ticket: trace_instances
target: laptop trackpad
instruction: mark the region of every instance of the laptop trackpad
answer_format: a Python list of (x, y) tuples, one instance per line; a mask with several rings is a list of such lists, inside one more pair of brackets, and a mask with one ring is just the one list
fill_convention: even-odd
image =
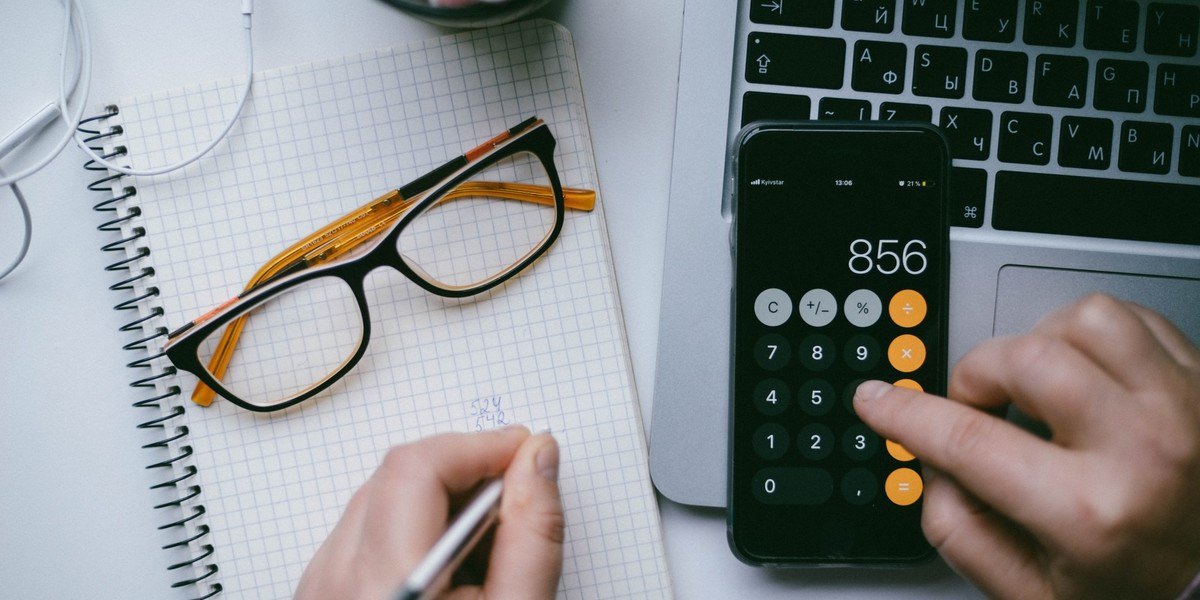
[(1045, 315), (1092, 292), (1101, 291), (1122, 299), (1131, 301), (1161, 313), (1187, 335), (1193, 344), (1200, 345), (1200, 280), (1008, 265), (1000, 269), (993, 335), (1015, 335), (1027, 332)]

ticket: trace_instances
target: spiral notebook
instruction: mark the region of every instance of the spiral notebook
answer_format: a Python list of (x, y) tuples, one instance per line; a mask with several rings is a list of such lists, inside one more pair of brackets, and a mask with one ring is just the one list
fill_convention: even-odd
[[(569, 33), (553, 23), (533, 21), (260, 73), (244, 112), (226, 140), (197, 164), (163, 178), (133, 178), (104, 173), (90, 188), (105, 195), (99, 203), (118, 281), (112, 286), (131, 321), (123, 329), (134, 375), (154, 470), (162, 475), (153, 500), (172, 539), (164, 561), (192, 597), (289, 598), (306, 564), (339, 517), (350, 496), (374, 471), (388, 447), (440, 432), (481, 430), (516, 423), (552, 431), (562, 445), (560, 480), (566, 519), (566, 553), (559, 597), (666, 597), (670, 595), (657, 508), (648, 475), (645, 445), (601, 204), (591, 213), (568, 211), (561, 236), (545, 257), (502, 288), (468, 301), (450, 301), (425, 292), (396, 272), (382, 268), (368, 279), (373, 330), (366, 356), (341, 383), (296, 408), (263, 416), (219, 400), (205, 409), (188, 400), (196, 379), (174, 369), (160, 353), (167, 328), (178, 326), (238, 292), (259, 266), (293, 241), (533, 114), (546, 120), (557, 140), (556, 163), (565, 186), (598, 189), (578, 70)], [(136, 168), (174, 162), (216, 135), (235, 103), (239, 81), (230, 80), (124, 99), (83, 125), (93, 144)]]

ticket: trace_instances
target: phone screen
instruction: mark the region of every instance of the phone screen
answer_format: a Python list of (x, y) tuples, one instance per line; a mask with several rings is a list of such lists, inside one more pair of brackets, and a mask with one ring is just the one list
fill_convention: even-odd
[(923, 486), (919, 464), (904, 448), (875, 434), (853, 413), (852, 398), (858, 383), (871, 378), (942, 394), (946, 377), (948, 269), (947, 176), (949, 160), (944, 137), (923, 126), (795, 124), (753, 125), (742, 133), (735, 160), (733, 334), (729, 499), (729, 538), (734, 552), (748, 563), (893, 563), (917, 560), (932, 553), (919, 528)]

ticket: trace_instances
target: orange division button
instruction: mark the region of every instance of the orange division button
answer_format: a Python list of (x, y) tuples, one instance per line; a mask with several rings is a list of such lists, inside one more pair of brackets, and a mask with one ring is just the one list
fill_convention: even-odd
[(898, 461), (903, 462), (914, 460), (915, 456), (908, 451), (901, 445), (890, 440), (886, 440), (886, 449), (889, 454)]
[(908, 373), (915, 371), (922, 366), (926, 357), (926, 348), (920, 339), (910, 334), (903, 334), (894, 339), (889, 346), (888, 351), (889, 362), (898, 371)]
[(884, 487), (888, 498), (895, 504), (901, 506), (907, 506), (916, 502), (923, 492), (923, 483), (919, 474), (910, 468), (900, 468), (895, 470), (887, 477)]
[(919, 292), (910, 289), (897, 292), (890, 300), (888, 309), (891, 319), (898, 325), (905, 328), (911, 328), (921, 323), (925, 318), (927, 311), (927, 305), (925, 299)]

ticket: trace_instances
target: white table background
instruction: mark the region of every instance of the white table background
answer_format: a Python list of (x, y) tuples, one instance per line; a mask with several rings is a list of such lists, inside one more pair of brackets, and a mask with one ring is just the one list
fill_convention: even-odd
[[(84, 189), (93, 176), (81, 169), (83, 155), (72, 146), (48, 168), (22, 183), (34, 216), (34, 241), (26, 263), (0, 286), (0, 598), (157, 598), (171, 595), (162, 544), (170, 540), (155, 533), (162, 516), (153, 511), (146, 487), (156, 481), (143, 467), (152, 455), (136, 446), (133, 429), (142, 414), (128, 405), (141, 397), (126, 385), (132, 376), (116, 329), (129, 317), (111, 310), (119, 295), (105, 289), (116, 279), (102, 267), (112, 259), (97, 249), (111, 239), (94, 229), (101, 217), (90, 209), (97, 195)], [(561, 0), (541, 14), (565, 24), (574, 34), (643, 415), (649, 427), (658, 326), (659, 302), (683, 0)], [(129, 95), (243, 74), (239, 3), (234, 0), (83, 0), (91, 28), (94, 71), (90, 106)], [(692, 509), (661, 500), (668, 559), (676, 592), (680, 598), (735, 597), (960, 597), (974, 593), (939, 560), (916, 569), (768, 571), (740, 565), (726, 549), (724, 511)], [(378, 0), (258, 1), (253, 20), (257, 71), (403, 43), (448, 32), (408, 17)], [(0, 5), (0, 132), (6, 133), (56, 94), (62, 11), (56, 2), (4, 0)], [(10, 260), (20, 235), (16, 205), (6, 188), (0, 191), (0, 263)], [(28, 163), (28, 156), (3, 161), (9, 171)], [(50, 146), (49, 135), (32, 144), (33, 155)]]

